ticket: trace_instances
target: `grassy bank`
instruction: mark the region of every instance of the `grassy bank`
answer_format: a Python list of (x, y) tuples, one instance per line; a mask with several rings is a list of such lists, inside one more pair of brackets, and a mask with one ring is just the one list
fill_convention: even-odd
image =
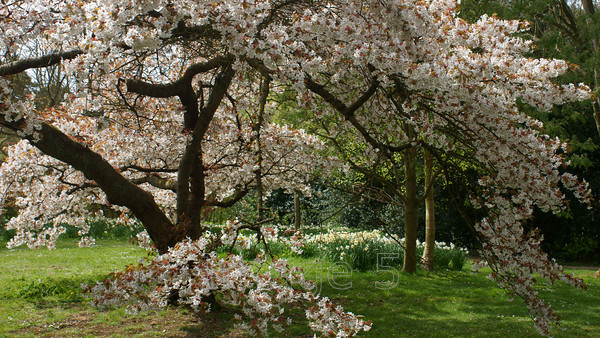
[[(126, 336), (139, 334), (161, 336), (234, 336), (231, 322), (232, 310), (224, 309), (199, 317), (182, 308), (171, 307), (162, 311), (135, 316), (129, 315), (122, 309), (100, 311), (91, 306), (80, 294), (80, 284), (102, 279), (112, 271), (119, 270), (145, 256), (145, 252), (122, 241), (99, 240), (94, 248), (77, 248), (75, 242), (61, 241), (55, 250), (14, 250), (0, 249), (0, 336), (56, 336), (109, 335)], [(480, 337), (517, 335), (530, 337), (537, 336), (521, 299), (506, 301), (509, 297), (486, 278), (485, 272), (474, 274), (466, 271), (430, 273), (420, 271), (414, 276), (406, 275), (391, 267), (379, 273), (351, 271), (344, 265), (333, 266), (325, 260), (290, 258), (293, 263), (304, 266), (309, 277), (317, 282), (322, 293), (335, 299), (347, 309), (374, 321), (373, 329), (363, 336), (384, 337), (400, 336), (413, 337), (475, 336)], [(587, 281), (590, 290), (585, 292), (565, 286), (544, 290), (544, 295), (563, 317), (562, 327), (554, 329), (553, 333), (555, 337), (600, 336), (600, 279), (592, 277), (594, 270), (577, 269), (572, 271)], [(287, 332), (288, 336), (312, 335), (305, 325), (294, 325)], [(297, 313), (298, 320), (303, 316)]]

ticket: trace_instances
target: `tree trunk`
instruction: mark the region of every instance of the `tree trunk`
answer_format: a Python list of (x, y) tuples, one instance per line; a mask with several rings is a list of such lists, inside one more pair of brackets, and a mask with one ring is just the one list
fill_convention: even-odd
[(187, 217), (190, 223), (186, 232), (191, 239), (198, 239), (205, 231), (201, 225), (202, 211), (205, 205), (205, 194), (206, 190), (205, 183), (205, 178), (202, 147), (200, 147), (197, 155), (194, 161), (193, 168), (190, 179), (190, 200), (186, 214)]
[(593, 15), (595, 12), (594, 3), (593, 5), (593, 0), (583, 0), (581, 1), (585, 12), (591, 15)]
[(299, 193), (296, 189), (293, 194), (294, 198), (294, 221), (295, 229), (298, 230), (300, 229), (301, 221), (301, 213), (300, 202)]
[(262, 179), (263, 163), (262, 151), (261, 134), (261, 130), (264, 120), (264, 113), (270, 87), (270, 78), (267, 77), (262, 80), (260, 88), (259, 106), (256, 123), (253, 129), (256, 136), (255, 148), (257, 164), (257, 168), (254, 173), (255, 173), (257, 200), (257, 222), (261, 222), (264, 218), (263, 211), (263, 198), (264, 192)]
[(262, 177), (261, 173), (259, 171), (255, 172), (255, 178), (257, 183), (256, 192), (257, 193), (256, 200), (257, 217), (256, 222), (260, 222), (262, 221), (264, 217), (263, 212), (263, 190)]
[[(62, 161), (82, 172), (88, 179), (93, 181), (104, 192), (109, 203), (126, 207), (141, 221), (160, 253), (164, 253), (178, 242), (194, 233), (199, 234), (201, 230), (190, 231), (190, 217), (184, 213), (191, 213), (198, 223), (199, 213), (204, 204), (204, 176), (201, 158), (202, 154), (200, 147), (203, 138), (214, 115), (227, 91), (235, 73), (231, 66), (232, 58), (225, 57), (190, 66), (179, 80), (168, 84), (154, 84), (132, 79), (125, 81), (128, 92), (151, 97), (162, 98), (178, 96), (185, 108), (185, 129), (192, 130), (192, 140), (187, 145), (178, 169), (178, 182), (175, 190), (178, 196), (177, 207), (178, 223), (174, 225), (157, 204), (152, 195), (125, 177), (99, 154), (91, 150), (87, 146), (75, 141), (67, 135), (51, 125), (43, 123), (39, 132), (41, 139), (37, 140), (32, 137), (27, 137), (31, 143), (45, 154)], [(29, 69), (47, 67), (58, 64), (63, 60), (72, 59), (84, 52), (75, 50), (14, 62), (0, 66), (0, 76), (14, 75)], [(202, 108), (202, 115), (198, 106), (198, 99), (191, 84), (194, 76), (201, 73), (210, 71), (220, 67), (222, 69), (216, 77), (207, 103)], [(0, 116), (0, 124), (15, 131), (22, 130), (30, 120), (9, 121)], [(190, 187), (193, 195), (190, 199)]]
[[(230, 65), (223, 67), (215, 79), (214, 84), (207, 103), (202, 109), (202, 114), (196, 114), (197, 118), (188, 118), (188, 120), (196, 120), (195, 125), (193, 129), (191, 141), (186, 145), (183, 155), (178, 166), (177, 187), (177, 222), (183, 226), (191, 226), (185, 222), (191, 222), (192, 215), (186, 213), (191, 210), (196, 210), (204, 205), (191, 205), (199, 199), (191, 196), (190, 187), (192, 176), (200, 177), (200, 173), (203, 169), (196, 166), (199, 163), (198, 158), (202, 156), (201, 147), (202, 142), (215, 113), (220, 105), (234, 76), (235, 72)], [(149, 94), (149, 90), (144, 87), (153, 88), (153, 86), (136, 81), (127, 81), (128, 91), (141, 94)], [(186, 107), (186, 115), (195, 109), (198, 110), (198, 104), (196, 100), (195, 103), (189, 103)], [(181, 89), (177, 89), (186, 93), (185, 88)], [(182, 102), (184, 102), (183, 96), (185, 95), (181, 94)], [(195, 100), (191, 99), (187, 101), (193, 102)], [(192, 224), (191, 227), (199, 226)], [(204, 196), (200, 200), (204, 201)]]
[(425, 220), (426, 225), (425, 246), (424, 253), (422, 259), (422, 264), (425, 269), (430, 271), (433, 270), (434, 265), (435, 243), (435, 220), (434, 199), (433, 184), (432, 180), (433, 158), (430, 152), (425, 149), (424, 151), (425, 167), (425, 186), (427, 190), (427, 194), (425, 198), (426, 215)]
[(411, 147), (405, 151), (405, 184), (406, 192), (404, 204), (405, 220), (405, 237), (404, 260), (403, 271), (410, 273), (415, 273), (417, 264), (416, 239), (418, 224), (418, 208), (417, 187), (416, 164), (416, 158), (417, 148)]

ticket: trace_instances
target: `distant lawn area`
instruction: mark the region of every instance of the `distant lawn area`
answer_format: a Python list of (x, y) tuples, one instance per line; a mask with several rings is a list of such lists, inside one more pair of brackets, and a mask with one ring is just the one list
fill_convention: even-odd
[[(126, 314), (124, 309), (98, 310), (82, 297), (80, 285), (104, 279), (112, 271), (119, 270), (145, 256), (145, 251), (124, 241), (110, 240), (98, 240), (94, 248), (77, 248), (76, 241), (64, 240), (59, 242), (55, 250), (6, 249), (3, 242), (0, 251), (0, 336), (129, 336), (133, 335), (178, 337), (189, 336), (228, 337), (241, 336), (234, 331), (232, 321), (234, 310), (223, 308), (206, 315), (198, 316), (183, 307), (170, 307), (164, 310), (135, 316)], [(485, 270), (476, 274), (466, 270), (461, 272), (443, 271), (432, 273), (421, 271), (412, 276), (391, 270), (380, 272), (350, 272), (333, 268), (329, 263), (312, 259), (290, 258), (290, 262), (304, 267), (309, 278), (317, 281), (322, 294), (334, 299), (348, 310), (361, 315), (374, 322), (372, 330), (361, 336), (386, 337), (533, 337), (538, 336), (520, 298), (508, 302), (509, 296), (487, 279)], [(567, 270), (583, 277), (589, 289), (585, 292), (562, 284), (552, 289), (544, 288), (543, 297), (548, 300), (563, 318), (562, 325), (551, 332), (556, 337), (600, 337), (600, 278), (594, 277), (595, 268)], [(312, 331), (306, 326), (300, 311), (292, 309), (296, 323), (285, 333), (290, 337), (301, 336), (312, 337)]]

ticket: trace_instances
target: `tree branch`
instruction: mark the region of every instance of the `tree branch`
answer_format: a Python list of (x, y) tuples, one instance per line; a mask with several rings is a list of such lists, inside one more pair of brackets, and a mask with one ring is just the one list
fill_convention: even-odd
[(175, 181), (157, 176), (158, 175), (148, 175), (143, 177), (131, 180), (132, 183), (137, 185), (147, 183), (157, 188), (162, 189), (169, 190), (175, 192), (177, 185)]
[(189, 84), (195, 75), (217, 68), (232, 61), (232, 57), (218, 57), (203, 63), (198, 63), (188, 67), (181, 78), (171, 83), (165, 84), (156, 84), (134, 79), (130, 79), (126, 80), (127, 91), (133, 93), (156, 98), (164, 98), (176, 96), (179, 96), (186, 85)]
[(30, 58), (17, 61), (11, 62), (7, 64), (0, 66), (0, 76), (14, 75), (15, 74), (20, 73), (28, 69), (35, 68), (40, 68), (47, 67), (58, 64), (63, 60), (73, 59), (79, 55), (84, 53), (80, 50), (73, 50), (71, 51), (54, 53), (35, 58)]
[(131, 169), (141, 172), (150, 173), (174, 173), (178, 171), (178, 169), (164, 168), (161, 169), (147, 168), (135, 165), (127, 165), (129, 166), (120, 167), (118, 170), (123, 171)]
[(305, 79), (305, 84), (308, 89), (320, 96), (334, 108), (340, 112), (345, 119), (351, 123), (354, 127), (373, 148), (382, 150), (386, 157), (391, 159), (392, 155), (389, 151), (400, 151), (411, 147), (410, 143), (400, 147), (395, 147), (384, 144), (376, 140), (358, 120), (354, 116), (355, 111), (365, 104), (376, 92), (379, 86), (379, 83), (375, 77), (365, 93), (358, 98), (354, 103), (349, 106), (347, 106), (330, 92), (322, 85), (315, 82), (308, 75)]
[(194, 160), (197, 155), (201, 145), (202, 140), (214, 115), (227, 91), (235, 73), (232, 67), (229, 65), (222, 69), (215, 80), (214, 84), (207, 103), (202, 109), (202, 114), (200, 114), (199, 119), (194, 128), (191, 141), (187, 145), (178, 167), (177, 206), (177, 213), (180, 217), (187, 208), (190, 190), (189, 185), (193, 167)]
[[(151, 238), (156, 244), (159, 251), (163, 253), (179, 239), (173, 230), (174, 226), (156, 203), (152, 195), (134, 184), (124, 177), (113, 167), (97, 153), (91, 150), (86, 146), (75, 141), (55, 127), (46, 123), (42, 123), (41, 128), (37, 131), (41, 136), (40, 140), (34, 140), (32, 136), (27, 137), (30, 143), (47, 155), (64, 162), (83, 173), (87, 179), (94, 181), (105, 194), (109, 203), (127, 207), (143, 223)], [(22, 129), (27, 121), (9, 122), (1, 117), (0, 123), (15, 130)]]
[(210, 200), (206, 200), (205, 204), (208, 206), (222, 207), (225, 208), (233, 206), (236, 203), (248, 193), (248, 190), (245, 186), (244, 188), (240, 190), (236, 190), (234, 194), (231, 196), (221, 201), (218, 201), (214, 199)]

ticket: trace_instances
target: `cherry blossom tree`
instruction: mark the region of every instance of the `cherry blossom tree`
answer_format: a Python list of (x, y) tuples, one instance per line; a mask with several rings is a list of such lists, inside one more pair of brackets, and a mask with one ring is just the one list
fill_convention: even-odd
[[(0, 124), (25, 139), (12, 148), (2, 173), (2, 194), (15, 199), (21, 210), (11, 225), (19, 230), (15, 243), (50, 244), (61, 230), (42, 228), (47, 221), (81, 223), (82, 216), (90, 217), (87, 206), (93, 202), (123, 211), (123, 221), (131, 215), (142, 223), (162, 254), (185, 237), (200, 238), (203, 232), (200, 223), (202, 207), (234, 202), (255, 178), (255, 149), (249, 141), (257, 138), (251, 125), (245, 126), (240, 112), (261, 110), (260, 78), (266, 79), (275, 91), (277, 83), (294, 87), (300, 104), (318, 115), (338, 121), (336, 128), (349, 128), (359, 135), (369, 151), (391, 162), (399, 152), (412, 157), (418, 147), (426, 148), (446, 171), (458, 170), (452, 159), (465, 158), (485, 172), (470, 196), (472, 204), (482, 209), (486, 218), (472, 223), (482, 242), (482, 254), (493, 270), (492, 279), (525, 300), (540, 332), (549, 334), (548, 324), (558, 319), (550, 307), (536, 296), (534, 272), (551, 282), (562, 280), (581, 287), (581, 281), (567, 275), (540, 250), (540, 235), (523, 231), (522, 223), (530, 218), (535, 207), (551, 213), (566, 209), (560, 188), (569, 189), (585, 201), (588, 187), (572, 175), (562, 172), (564, 143), (544, 136), (541, 124), (518, 110), (517, 101), (543, 110), (564, 102), (590, 98), (589, 88), (582, 85), (557, 85), (551, 80), (572, 66), (560, 60), (526, 58), (532, 43), (517, 36), (526, 24), (484, 16), (472, 25), (457, 17), (457, 2), (449, 0), (307, 1), (300, 0), (130, 1), (17, 0), (0, 6), (1, 49), (17, 53), (19, 48), (38, 39), (46, 39), (52, 48), (47, 55), (10, 62), (3, 60), (0, 69)], [(72, 78), (73, 95), (66, 103), (48, 110), (36, 111), (32, 99), (12, 100), (9, 77), (29, 69), (59, 64)], [(314, 166), (313, 157), (305, 156), (318, 142), (307, 135), (271, 125), (260, 132), (260, 143), (274, 152), (270, 165), (263, 149), (261, 168), (283, 166), (278, 174), (304, 173)], [(282, 186), (299, 180), (273, 175), (270, 186)], [(294, 146), (276, 140), (287, 133)]]
[[(256, 178), (251, 175), (256, 171), (252, 152), (258, 130), (243, 113), (257, 106), (252, 102), (255, 93), (250, 69), (235, 71), (231, 54), (208, 59), (198, 55), (190, 55), (180, 44), (203, 39), (174, 37), (171, 42), (164, 41), (163, 47), (153, 51), (141, 51), (119, 42), (107, 50), (84, 53), (97, 39), (92, 38), (87, 44), (65, 46), (58, 44), (57, 48), (72, 48), (71, 52), (59, 52), (46, 56), (7, 64), (3, 68), (3, 75), (16, 74), (24, 69), (54, 65), (62, 60), (64, 68), (79, 80), (76, 93), (68, 103), (52, 111), (41, 112), (27, 122), (29, 128), (36, 124), (40, 131), (29, 132), (29, 137), (39, 137), (51, 123), (76, 137), (79, 144), (73, 144), (60, 155), (55, 153), (62, 141), (46, 145), (54, 150), (44, 151), (70, 165), (46, 157), (28, 171), (29, 182), (22, 182), (13, 177), (7, 180), (5, 197), (15, 199), (21, 211), (18, 217), (11, 220), (8, 227), (20, 229), (12, 244), (50, 245), (62, 230), (60, 222), (79, 224), (86, 233), (84, 220), (91, 216), (86, 207), (91, 203), (128, 208), (146, 227), (161, 252), (185, 237), (197, 238), (201, 234), (200, 219), (202, 208), (209, 206), (229, 206), (242, 197)], [(267, 188), (298, 188), (308, 173), (319, 166), (313, 153), (319, 145), (316, 139), (302, 132), (268, 123), (259, 123), (259, 129), (263, 129), (264, 144), (261, 179)], [(18, 159), (28, 155), (34, 161), (40, 154), (34, 154), (26, 142), (15, 148), (4, 169), (15, 174), (25, 162)], [(73, 8), (65, 2), (65, 13), (51, 13), (58, 22), (73, 20), (88, 21), (84, 8)], [(7, 9), (6, 21), (13, 24), (18, 14), (31, 12), (26, 2), (17, 2)], [(128, 59), (110, 60), (115, 47), (129, 55)], [(46, 19), (39, 12), (40, 20), (27, 23), (43, 25)], [(7, 25), (7, 37), (18, 33)], [(121, 221), (126, 221), (129, 215), (122, 209)], [(19, 37), (21, 45), (27, 43), (25, 35)], [(41, 137), (40, 145), (46, 141), (50, 143), (50, 137)], [(51, 36), (64, 34), (68, 32), (51, 31)], [(79, 168), (73, 162), (79, 162), (90, 169)], [(6, 48), (15, 48), (19, 43), (6, 44)], [(128, 74), (141, 74), (136, 78), (127, 79)], [(103, 174), (91, 172), (103, 166)], [(57, 130), (50, 130), (59, 137), (65, 136)], [(44, 227), (52, 219), (55, 227)], [(14, 122), (8, 129), (19, 130)], [(68, 27), (57, 25), (52, 30)], [(82, 32), (70, 32), (76, 36)], [(173, 55), (181, 55), (173, 61)]]

